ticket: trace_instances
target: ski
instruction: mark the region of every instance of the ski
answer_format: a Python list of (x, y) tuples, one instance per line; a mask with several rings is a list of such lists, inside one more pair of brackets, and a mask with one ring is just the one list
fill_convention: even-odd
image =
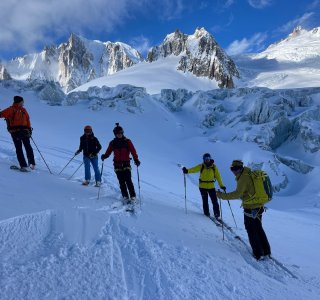
[(29, 170), (25, 168), (21, 168), (15, 165), (11, 165), (10, 168), (12, 170), (16, 170), (22, 172), (31, 172)]
[(214, 224), (218, 227), (222, 227), (222, 224), (215, 218), (211, 216), (209, 216), (209, 218), (212, 222), (213, 221)]
[(236, 233), (232, 228), (232, 227), (227, 224), (226, 222), (221, 219), (217, 220), (217, 222), (218, 222), (225, 228), (233, 234), (234, 238), (235, 238), (243, 242), (244, 243), (240, 236), (237, 234)]
[[(271, 256), (270, 256), (267, 258), (261, 259), (261, 261), (270, 261), (280, 269), (281, 269), (291, 277), (295, 279), (298, 279), (298, 277), (292, 272), (282, 263), (278, 261), (278, 260)], [(233, 237), (238, 240), (243, 244), (250, 254), (251, 254), (251, 250), (250, 248), (244, 240), (238, 235), (235, 232), (231, 227), (222, 220), (215, 220), (221, 224), (223, 224), (224, 228), (226, 228)], [(253, 259), (255, 259), (254, 256)]]

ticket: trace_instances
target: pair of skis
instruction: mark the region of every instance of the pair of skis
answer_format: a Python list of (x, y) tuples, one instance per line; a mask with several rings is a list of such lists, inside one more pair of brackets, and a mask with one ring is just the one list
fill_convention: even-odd
[[(221, 227), (222, 229), (222, 226), (228, 230), (228, 231), (233, 237), (234, 238), (238, 240), (243, 244), (250, 254), (251, 254), (251, 252), (250, 248), (244, 240), (238, 235), (235, 232), (232, 228), (232, 227), (227, 224), (221, 219), (217, 219), (213, 217), (209, 217), (217, 227)], [(271, 256), (270, 255), (268, 259), (272, 261), (277, 267), (281, 269), (285, 272), (291, 277), (295, 279), (297, 279), (299, 278), (282, 263), (273, 257)]]

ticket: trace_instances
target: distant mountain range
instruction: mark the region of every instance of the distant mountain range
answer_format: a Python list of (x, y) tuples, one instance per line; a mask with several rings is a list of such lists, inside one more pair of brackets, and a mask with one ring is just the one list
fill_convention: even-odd
[[(67, 42), (57, 46), (45, 47), (40, 53), (30, 54), (5, 62), (0, 70), (0, 79), (7, 79), (11, 77), (18, 80), (36, 79), (51, 80), (59, 83), (63, 89), (67, 92), (75, 88), (96, 78), (107, 76), (128, 68), (143, 61), (143, 59), (139, 52), (128, 45), (120, 42), (113, 43), (109, 42), (91, 41), (73, 34), (72, 34)], [(165, 58), (169, 56), (179, 56), (179, 61), (176, 68), (183, 72), (189, 72), (197, 76), (207, 77), (216, 81), (220, 87), (233, 87), (233, 76), (240, 77), (237, 69), (231, 58), (227, 56), (223, 49), (218, 45), (213, 36), (203, 28), (197, 28), (193, 35), (187, 35), (178, 30), (167, 36), (162, 44), (151, 49), (148, 54), (147, 61), (151, 63), (161, 58)]]
[[(245, 86), (260, 86), (272, 88), (318, 86), (318, 80), (320, 73), (320, 28), (315, 28), (309, 31), (297, 27), (286, 39), (271, 45), (263, 52), (256, 54), (242, 55), (235, 57), (228, 56), (210, 33), (203, 28), (197, 28), (193, 35), (187, 35), (178, 30), (166, 36), (163, 43), (150, 49), (145, 60), (137, 50), (122, 42), (105, 42), (88, 40), (82, 37), (72, 34), (67, 42), (56, 46), (45, 47), (40, 53), (29, 54), (9, 61), (0, 63), (0, 80), (42, 80), (53, 81), (59, 84), (64, 91), (68, 92), (83, 85), (90, 86), (94, 79), (104, 79), (98, 84), (112, 85), (126, 83), (144, 86), (144, 82), (133, 81), (132, 73), (129, 68), (136, 66), (133, 70), (137, 75), (141, 72), (149, 75), (150, 81), (155, 81), (159, 80), (154, 72), (167, 64), (166, 69), (183, 74), (188, 74), (212, 81), (212, 87), (229, 88)], [(155, 64), (155, 61), (159, 64), (148, 68), (146, 64)], [(125, 76), (126, 72), (130, 74), (130, 78)], [(120, 71), (122, 76), (115, 76)], [(137, 78), (145, 78), (145, 76), (137, 76)], [(173, 76), (167, 76), (169, 80)], [(203, 86), (207, 89), (207, 83)], [(164, 83), (163, 88), (168, 87)]]

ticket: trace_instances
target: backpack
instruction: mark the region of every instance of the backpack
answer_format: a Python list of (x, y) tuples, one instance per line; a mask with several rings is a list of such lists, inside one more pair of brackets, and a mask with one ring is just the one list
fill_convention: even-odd
[(250, 171), (249, 174), (253, 182), (255, 191), (255, 194), (251, 196), (251, 198), (246, 201), (246, 203), (263, 205), (272, 200), (273, 192), (273, 190), (271, 182), (269, 177), (267, 173), (261, 170), (257, 170), (253, 171)]

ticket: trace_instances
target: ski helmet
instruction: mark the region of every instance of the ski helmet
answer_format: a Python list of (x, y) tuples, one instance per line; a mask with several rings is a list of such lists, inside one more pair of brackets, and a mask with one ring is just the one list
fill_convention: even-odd
[(118, 125), (120, 124), (119, 123), (116, 123), (116, 126), (113, 130), (114, 135), (118, 135), (116, 134), (121, 133), (123, 134), (124, 132), (122, 127)]
[(211, 155), (209, 153), (205, 153), (203, 156), (203, 160), (206, 161), (207, 160), (211, 160)]
[(243, 162), (240, 160), (233, 160), (231, 165), (230, 168), (233, 171), (235, 171), (243, 169)]

